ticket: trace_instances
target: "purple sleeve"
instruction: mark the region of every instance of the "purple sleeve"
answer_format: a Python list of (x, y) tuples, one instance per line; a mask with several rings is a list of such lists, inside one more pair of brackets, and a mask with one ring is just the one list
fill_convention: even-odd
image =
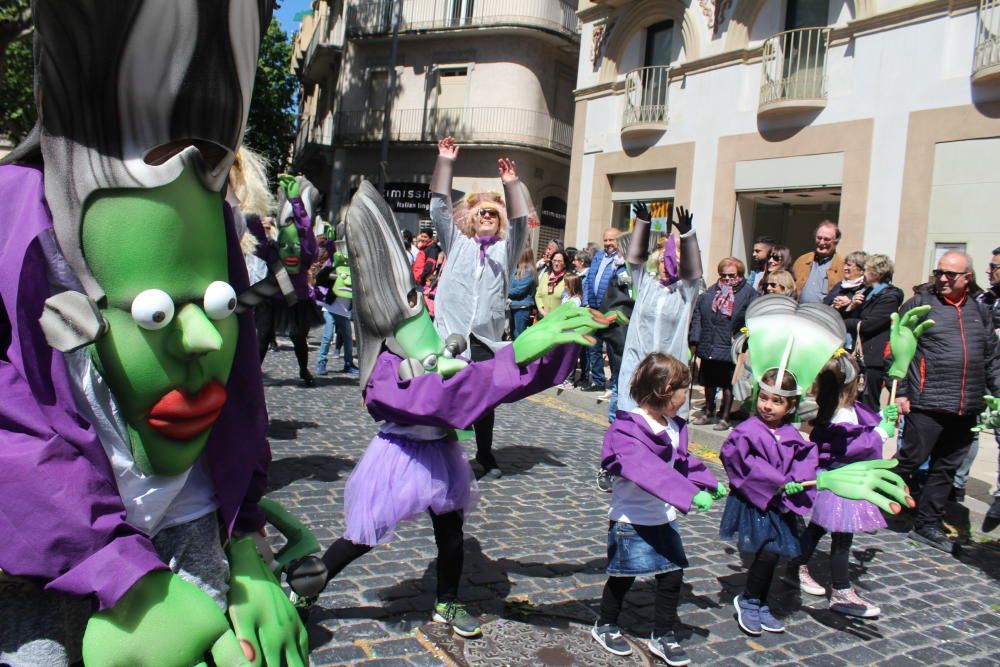
[(288, 198), (292, 206), (295, 222), (299, 235), (301, 266), (303, 270), (307, 270), (315, 261), (318, 256), (318, 244), (313, 229), (312, 221), (300, 197)]
[(757, 450), (746, 435), (733, 433), (725, 441), (720, 451), (720, 456), (725, 470), (729, 478), (732, 489), (740, 493), (743, 497), (760, 510), (766, 511), (772, 500), (786, 483), (792, 480), (768, 462)]
[(602, 454), (602, 466), (608, 471), (631, 481), (648, 493), (671, 505), (686, 514), (690, 511), (693, 497), (700, 489), (678, 469), (663, 460), (630, 435), (617, 429), (612, 425), (606, 434)]
[(435, 426), (444, 428), (467, 429), (486, 413), (502, 403), (511, 403), (560, 383), (571, 372), (579, 353), (579, 346), (567, 344), (558, 346), (542, 358), (523, 367), (515, 364), (513, 345), (502, 346), (493, 359), (474, 362), (447, 380), (433, 372), (407, 380), (398, 378), (399, 357), (384, 351), (377, 360), (365, 391), (365, 403), (373, 418), (397, 423)]
[(883, 439), (876, 431), (874, 426), (861, 426), (850, 424), (831, 424), (815, 428), (810, 435), (810, 439), (818, 445), (818, 464), (820, 468), (827, 469), (859, 461), (882, 459)]
[(718, 480), (701, 459), (690, 454), (689, 449), (689, 438), (688, 429), (686, 423), (681, 427), (678, 446), (676, 450), (676, 459), (675, 466), (681, 474), (693, 483), (701, 490), (716, 492), (718, 485)]

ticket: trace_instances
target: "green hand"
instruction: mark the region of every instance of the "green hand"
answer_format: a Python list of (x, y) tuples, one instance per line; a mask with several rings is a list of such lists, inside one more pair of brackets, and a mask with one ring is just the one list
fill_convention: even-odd
[(258, 504), (269, 522), (276, 527), (286, 539), (286, 544), (274, 557), (275, 563), (281, 568), (291, 562), (320, 551), (320, 545), (314, 536), (302, 523), (276, 502), (267, 498), (262, 498)]
[(300, 196), (300, 185), (296, 177), (290, 174), (281, 174), (278, 176), (279, 186), (285, 193), (288, 198), (295, 198)]
[(575, 343), (585, 346), (592, 346), (596, 341), (589, 335), (594, 331), (608, 327), (612, 315), (602, 316), (592, 310), (567, 302), (558, 307), (536, 324), (528, 328), (513, 341), (516, 364), (522, 365), (537, 360), (558, 345), (566, 343)]
[(896, 425), (898, 421), (898, 406), (893, 403), (885, 406), (880, 412), (882, 419), (878, 425), (890, 438), (894, 436), (896, 431)]
[(709, 510), (714, 503), (712, 495), (703, 490), (696, 493), (692, 500), (692, 504), (700, 510)]
[(259, 556), (252, 538), (245, 536), (233, 540), (228, 548), (231, 571), (228, 613), (237, 638), (253, 649), (253, 665), (282, 665), (282, 656), (289, 667), (304, 667), (308, 661), (308, 641), (305, 629), (289, 599)]
[(1000, 397), (986, 396), (984, 398), (986, 404), (986, 408), (980, 415), (977, 425), (972, 428), (972, 432), (981, 432), (987, 430), (995, 430), (1000, 428)]
[(714, 499), (720, 499), (728, 496), (729, 492), (727, 487), (723, 484), (719, 483), (713, 495)]
[(904, 379), (908, 369), (915, 355), (917, 344), (917, 339), (928, 329), (934, 325), (933, 319), (920, 322), (930, 311), (932, 306), (927, 305), (913, 308), (905, 313), (901, 317), (896, 313), (891, 314), (890, 345), (893, 362), (888, 372), (891, 378)]
[(88, 622), (83, 640), (83, 660), (88, 667), (126, 667), (153, 663), (167, 667), (187, 667), (204, 661), (209, 653), (217, 666), (233, 666), (250, 664), (222, 612), (212, 599), (200, 589), (168, 571), (154, 571), (140, 578), (112, 608), (94, 614)]
[(898, 514), (904, 504), (912, 508), (915, 504), (902, 479), (896, 474), (889, 470), (899, 463), (894, 460), (872, 460), (852, 463), (837, 469), (819, 473), (817, 477), (817, 488), (821, 490), (829, 490), (840, 497), (855, 500), (865, 500), (874, 504), (887, 513)]
[(787, 495), (793, 495), (801, 492), (804, 490), (804, 486), (798, 482), (792, 481), (785, 484), (784, 489), (784, 493)]

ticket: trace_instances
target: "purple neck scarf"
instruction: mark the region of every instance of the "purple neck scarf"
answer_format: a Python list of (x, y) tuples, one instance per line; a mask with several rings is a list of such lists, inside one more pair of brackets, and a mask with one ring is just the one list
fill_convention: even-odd
[(676, 238), (670, 234), (665, 244), (662, 255), (662, 261), (666, 277), (660, 279), (660, 284), (664, 286), (669, 286), (679, 280), (679, 265), (676, 248)]
[(481, 266), (485, 262), (486, 254), (489, 247), (501, 240), (500, 236), (486, 236), (484, 237), (476, 237), (476, 241), (479, 245), (479, 257)]

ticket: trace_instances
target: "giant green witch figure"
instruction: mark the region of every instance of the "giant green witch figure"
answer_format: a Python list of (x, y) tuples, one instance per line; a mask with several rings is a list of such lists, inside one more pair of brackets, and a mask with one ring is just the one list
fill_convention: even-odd
[(226, 178), (245, 127), (260, 37), (271, 17), (269, 0), (62, 2), (35, 0), (37, 128), (0, 169), (0, 421), (0, 628), (0, 663), (60, 665), (82, 660), (89, 665), (271, 664), (304, 665), (307, 651), (305, 630), (250, 539), (266, 522), (260, 503), (270, 456), (266, 435), (267, 420), (251, 316), (234, 312), (248, 281), (230, 208), (223, 201)]

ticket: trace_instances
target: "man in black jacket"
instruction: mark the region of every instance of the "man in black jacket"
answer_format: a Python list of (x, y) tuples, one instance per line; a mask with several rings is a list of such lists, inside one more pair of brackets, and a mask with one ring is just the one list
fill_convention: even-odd
[(970, 287), (974, 286), (972, 260), (965, 252), (951, 251), (942, 256), (935, 271), (931, 291), (918, 293), (901, 307), (901, 313), (922, 305), (932, 306), (928, 318), (936, 323), (918, 338), (916, 353), (897, 391), (897, 404), (906, 421), (899, 453), (899, 474), (907, 479), (930, 456), (932, 465), (918, 503), (915, 525), (909, 537), (950, 554), (953, 546), (940, 525), (958, 466), (963, 462), (977, 434), (971, 431), (985, 405), (983, 394), (1000, 395), (1000, 347), (988, 308), (970, 298)]

